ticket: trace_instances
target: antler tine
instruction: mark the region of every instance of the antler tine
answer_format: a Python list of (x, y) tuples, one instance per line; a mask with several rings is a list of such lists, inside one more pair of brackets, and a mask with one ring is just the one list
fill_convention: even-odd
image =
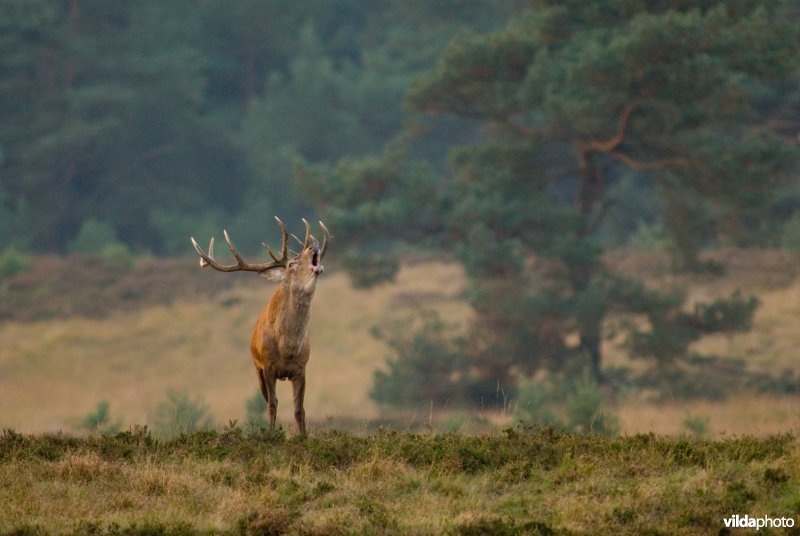
[(190, 237), (192, 243), (200, 258), (200, 267), (210, 266), (215, 269), (223, 272), (246, 271), (251, 271), (260, 273), (278, 268), (285, 267), (286, 263), (285, 254), (283, 259), (277, 259), (272, 255), (274, 261), (263, 263), (255, 263), (253, 264), (245, 262), (234, 246), (226, 230), (223, 233), (229, 248), (236, 260), (236, 264), (224, 265), (218, 262), (214, 257), (214, 239), (212, 236), (209, 246), (208, 253), (205, 253), (193, 237)]
[(213, 256), (213, 242), (214, 240), (212, 236), (211, 242), (209, 248), (209, 254), (207, 255), (203, 252), (201, 248), (194, 238), (195, 237), (190, 237), (192, 243), (195, 249), (199, 255), (200, 259), (199, 263), (202, 268), (209, 265), (210, 263), (208, 259), (209, 257)]
[(311, 238), (310, 231), (310, 226), (308, 221), (304, 218), (302, 218), (302, 220), (305, 225), (306, 229), (305, 238), (303, 242), (303, 248), (309, 247), (310, 243), (311, 245), (310, 238)]
[(329, 231), (322, 221), (318, 221), (319, 224), (323, 231), (324, 235), (323, 239), (323, 243), (320, 250), (320, 262), (324, 258), (327, 248), (330, 235)]
[(261, 243), (262, 247), (268, 255), (272, 258), (274, 262), (279, 262), (279, 260), (272, 252), (269, 246), (264, 242)]
[(281, 228), (282, 235), (281, 248), (281, 258), (285, 261), (287, 258), (287, 254), (288, 240), (287, 231), (284, 223), (275, 215), (275, 218)]
[(230, 250), (237, 262), (240, 267), (244, 267), (246, 264), (238, 252), (233, 245), (229, 236), (227, 230), (223, 230), (223, 234), (226, 242)]
[(288, 245), (288, 236), (285, 225), (276, 215), (274, 217), (281, 229), (282, 234), (281, 257), (280, 259), (275, 256), (271, 250), (271, 249), (266, 243), (262, 243), (262, 245), (271, 258), (277, 263), (285, 264), (288, 257), (288, 253), (287, 249)]
[[(219, 271), (227, 272), (240, 271), (252, 271), (261, 273), (270, 270), (287, 266), (288, 258), (288, 240), (289, 234), (284, 223), (276, 215), (275, 219), (281, 230), (282, 237), (281, 244), (281, 257), (277, 257), (266, 243), (261, 244), (273, 261), (253, 264), (245, 262), (233, 244), (227, 230), (223, 231), (224, 238), (237, 263), (229, 265), (220, 264), (214, 257), (214, 238), (212, 237), (209, 244), (208, 253), (204, 252), (194, 238), (190, 237), (193, 246), (200, 257), (200, 267), (210, 266)], [(304, 248), (317, 241), (310, 233), (310, 226), (307, 220), (303, 219), (306, 229), (305, 242), (300, 241), (294, 234), (290, 235), (297, 240)], [(321, 252), (324, 256), (329, 238), (329, 232), (322, 222), (319, 222), (324, 232), (325, 236)]]

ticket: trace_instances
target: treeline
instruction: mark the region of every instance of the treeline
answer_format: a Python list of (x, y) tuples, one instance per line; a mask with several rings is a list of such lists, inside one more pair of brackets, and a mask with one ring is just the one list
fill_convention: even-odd
[[(545, 369), (569, 384), (588, 370), (587, 382), (668, 390), (680, 383), (682, 392), (703, 396), (713, 380), (740, 378), (748, 364), (715, 355), (696, 355), (691, 344), (709, 334), (749, 330), (758, 300), (737, 293), (708, 303), (686, 304), (682, 293), (653, 288), (608, 264), (604, 253), (619, 246), (669, 250), (673, 269), (712, 273), (725, 268), (703, 260), (702, 249), (723, 246), (799, 247), (800, 243), (800, 55), (800, 7), (791, 0), (591, 1), (307, 1), (141, 1), (127, 4), (84, 0), (1, 1), (0, 6), (0, 243), (38, 251), (91, 252), (100, 248), (120, 258), (119, 246), (162, 254), (188, 252), (187, 236), (208, 237), (225, 225), (244, 248), (270, 238), (273, 213), (291, 222), (313, 211), (324, 218), (337, 240), (337, 258), (360, 286), (392, 278), (401, 257), (412, 249), (443, 251), (463, 264), (470, 282), (467, 296), (478, 318), (464, 336), (452, 335), (446, 322), (427, 312), (404, 328), (382, 334), (398, 355), (376, 377), (376, 400), (409, 405), (423, 401), (483, 404)], [(648, 367), (636, 371), (605, 368), (603, 343), (612, 335)]]
[(447, 41), (458, 32), (487, 30), (502, 25), (522, 2), (356, 0), (287, 2), (278, 0), (109, 2), (94, 0), (3, 0), (0, 9), (0, 245), (40, 251), (66, 252), (99, 243), (117, 240), (134, 250), (174, 255), (187, 252), (187, 235), (207, 236), (225, 224), (243, 244), (259, 244), (271, 230), (271, 215), (280, 214), (288, 223), (312, 212), (311, 202), (294, 187), (294, 168), (299, 162), (320, 163), (377, 152), (403, 128), (403, 95), (414, 73), (430, 68)]

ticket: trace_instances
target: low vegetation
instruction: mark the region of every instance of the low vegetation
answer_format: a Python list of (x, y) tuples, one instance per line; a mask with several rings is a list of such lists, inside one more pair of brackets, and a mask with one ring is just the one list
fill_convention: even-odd
[(799, 517), (800, 509), (800, 440), (794, 435), (731, 438), (714, 441), (685, 437), (664, 438), (650, 434), (614, 437), (567, 433), (551, 428), (517, 428), (486, 435), (414, 433), (383, 430), (368, 436), (332, 431), (302, 437), (231, 424), (222, 431), (201, 431), (167, 440), (157, 439), (143, 427), (112, 435), (81, 437), (65, 435), (25, 435), (7, 431), (0, 438), (0, 532), (7, 534), (497, 534), (716, 534), (731, 514)]
[[(270, 292), (259, 280), (221, 286), (187, 261), (168, 261), (169, 269), (156, 274), (146, 258), (127, 269), (97, 261), (81, 266), (76, 258), (35, 257), (30, 268), (6, 279), (0, 288), (19, 308), (3, 303), (9, 319), (0, 329), (2, 428), (12, 428), (0, 437), (0, 534), (511, 534), (703, 534), (719, 532), (731, 515), (799, 516), (800, 512), (800, 420), (796, 395), (734, 396), (723, 400), (646, 402), (645, 393), (628, 393), (609, 404), (587, 377), (560, 407), (560, 386), (531, 382), (514, 399), (503, 400), (503, 412), (463, 412), (444, 403), (389, 414), (368, 398), (375, 371), (383, 368), (394, 338), (374, 339), (370, 330), (380, 318), (386, 330), (421, 308), (432, 308), (449, 324), (464, 324), (470, 312), (460, 297), (463, 279), (451, 264), (425, 262), (401, 266), (398, 283), (366, 291), (354, 290), (334, 266), (321, 287), (313, 331), (319, 353), (312, 360), (309, 437), (264, 432), (264, 407), (243, 348), (256, 312)], [(745, 359), (756, 371), (788, 368), (797, 343), (797, 256), (787, 253), (753, 255), (727, 252), (729, 269), (723, 278), (690, 284), (659, 270), (658, 256), (619, 256), (622, 269), (648, 273), (654, 285), (675, 284), (704, 299), (741, 287), (758, 294), (761, 301), (751, 333), (700, 340), (706, 351)], [(608, 341), (611, 367), (635, 366)], [(40, 373), (43, 366), (52, 373), (43, 397)], [(246, 427), (218, 425), (231, 419), (243, 419)], [(382, 421), (403, 432), (375, 430)], [(68, 429), (80, 434), (44, 433)]]

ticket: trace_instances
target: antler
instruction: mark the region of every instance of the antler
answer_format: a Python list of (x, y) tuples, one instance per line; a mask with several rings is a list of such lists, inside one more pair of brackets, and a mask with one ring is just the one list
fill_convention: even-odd
[[(306, 235), (303, 243), (305, 248), (315, 244), (315, 245), (319, 246), (318, 242), (314, 236), (310, 234), (310, 226), (308, 221), (304, 218), (301, 218), (306, 228)], [(329, 231), (322, 221), (317, 221), (324, 232), (323, 243), (320, 249), (320, 261), (323, 259), (326, 252), (330, 235)]]
[(198, 254), (200, 255), (200, 267), (210, 266), (216, 270), (224, 272), (243, 271), (264, 272), (278, 268), (286, 267), (288, 260), (288, 253), (287, 249), (288, 235), (284, 224), (277, 216), (275, 218), (282, 231), (282, 236), (281, 257), (277, 258), (266, 244), (262, 244), (265, 249), (273, 261), (264, 263), (246, 263), (234, 247), (226, 230), (223, 231), (226, 242), (231, 252), (236, 260), (236, 264), (228, 265), (219, 264), (214, 257), (214, 239), (212, 236), (207, 254), (203, 251), (192, 236), (191, 241)]
[(318, 221), (319, 224), (323, 231), (324, 235), (323, 239), (323, 243), (320, 249), (320, 262), (324, 258), (328, 245), (329, 237), (330, 239), (330, 234), (327, 228), (322, 221)]

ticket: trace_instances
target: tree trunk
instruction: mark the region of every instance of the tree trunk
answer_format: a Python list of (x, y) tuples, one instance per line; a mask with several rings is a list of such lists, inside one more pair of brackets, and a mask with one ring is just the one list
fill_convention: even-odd
[[(579, 150), (581, 177), (576, 200), (576, 210), (580, 216), (581, 224), (577, 240), (583, 240), (593, 232), (593, 221), (598, 204), (604, 195), (605, 183), (594, 162), (593, 151)], [(581, 311), (579, 319), (580, 338), (579, 347), (589, 359), (590, 372), (595, 380), (599, 383), (603, 381), (601, 344), (602, 336), (602, 324), (605, 313), (603, 302), (589, 304), (593, 310)], [(582, 264), (570, 266), (572, 287), (576, 294), (583, 293), (600, 270), (599, 258)]]
[(603, 383), (605, 378), (602, 372), (601, 363), (602, 358), (601, 349), (602, 320), (589, 325), (584, 325), (581, 327), (580, 342), (580, 347), (589, 359), (589, 363), (590, 373), (597, 383)]

